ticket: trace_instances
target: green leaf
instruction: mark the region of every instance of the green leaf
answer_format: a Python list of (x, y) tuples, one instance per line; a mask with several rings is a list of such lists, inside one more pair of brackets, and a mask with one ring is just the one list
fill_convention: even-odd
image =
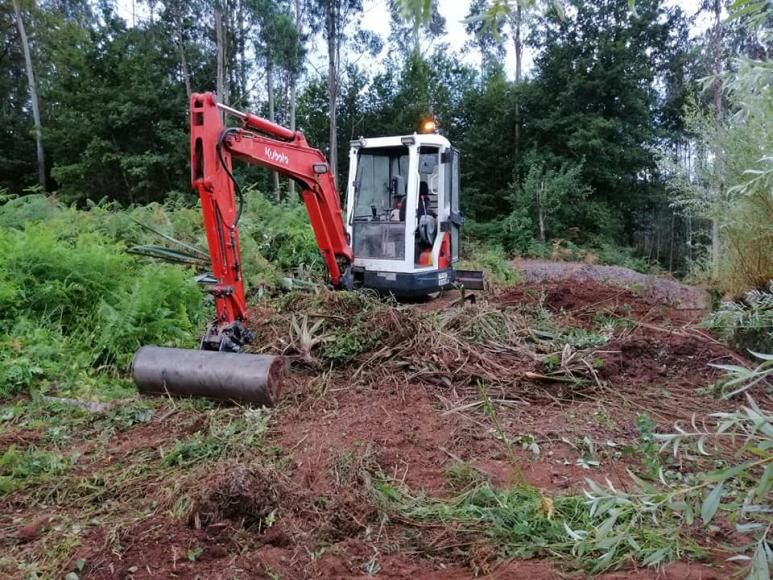
[(731, 478), (748, 469), (752, 462), (748, 462), (723, 469), (713, 471), (705, 474), (704, 479), (708, 481), (724, 481)]
[(704, 500), (701, 510), (701, 513), (704, 525), (708, 525), (715, 515), (719, 507), (722, 496), (724, 483), (720, 482), (717, 486), (714, 487)]
[(749, 573), (746, 577), (746, 580), (770, 580), (770, 560), (768, 552), (767, 543), (764, 538), (759, 543), (752, 559), (752, 564)]
[(756, 498), (761, 501), (768, 495), (773, 487), (773, 463), (769, 463), (766, 467), (756, 489)]

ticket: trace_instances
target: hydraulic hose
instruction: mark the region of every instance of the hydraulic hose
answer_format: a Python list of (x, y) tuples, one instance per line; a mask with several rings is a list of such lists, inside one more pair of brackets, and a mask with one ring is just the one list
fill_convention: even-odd
[(244, 197), (242, 189), (225, 162), (222, 152), (222, 150), (226, 138), (231, 134), (239, 132), (239, 129), (235, 128), (228, 128), (223, 131), (219, 139), (217, 147), (217, 153), (218, 159), (222, 167), (232, 182), (238, 198), (238, 205), (237, 214), (233, 223), (229, 227), (230, 230), (235, 229), (239, 222), (243, 212), (244, 206)]

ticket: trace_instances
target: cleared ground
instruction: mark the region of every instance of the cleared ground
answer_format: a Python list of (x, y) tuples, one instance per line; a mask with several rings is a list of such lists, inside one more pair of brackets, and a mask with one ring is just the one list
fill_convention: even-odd
[[(472, 489), (530, 489), (539, 501), (549, 500), (545, 520), (552, 520), (552, 502), (581, 493), (587, 477), (625, 489), (632, 484), (625, 469), (646, 470), (641, 424), (646, 419), (660, 427), (734, 406), (713, 397), (710, 390), (718, 375), (707, 363), (731, 362), (739, 357), (694, 325), (702, 314), (701, 292), (675, 285), (617, 279), (614, 284), (565, 274), (577, 266), (563, 265), (564, 275), (555, 274), (553, 266), (524, 266), (526, 283), (479, 297), (475, 304), (457, 304), (455, 293), (422, 305), (383, 304), (371, 298), (340, 294), (294, 295), (257, 306), (259, 343), (265, 351), (282, 352), (294, 360), (281, 404), (271, 412), (206, 402), (138, 398), (95, 410), (51, 400), (21, 401), (6, 407), (0, 429), (0, 451), (13, 447), (29, 458), (29, 474), (0, 498), (0, 573), (5, 577), (61, 577), (70, 571), (82, 578), (466, 578), (476, 575), (537, 580), (575, 574), (583, 578), (588, 568), (564, 546), (505, 546), (475, 521), (417, 517), (416, 501), (451, 500)], [(679, 561), (657, 568), (639, 568), (625, 560), (603, 578), (726, 578), (735, 570), (724, 562), (735, 532), (722, 523), (708, 535), (698, 528)]]

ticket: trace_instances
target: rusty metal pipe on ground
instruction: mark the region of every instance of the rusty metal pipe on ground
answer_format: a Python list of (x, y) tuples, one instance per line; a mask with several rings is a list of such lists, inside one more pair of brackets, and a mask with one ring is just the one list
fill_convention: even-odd
[(270, 407), (274, 405), (278, 397), (285, 366), (282, 357), (241, 353), (230, 353), (149, 346), (144, 346), (135, 354), (132, 366), (132, 376), (140, 392), (144, 394), (165, 394), (183, 396), (193, 396), (250, 402)]

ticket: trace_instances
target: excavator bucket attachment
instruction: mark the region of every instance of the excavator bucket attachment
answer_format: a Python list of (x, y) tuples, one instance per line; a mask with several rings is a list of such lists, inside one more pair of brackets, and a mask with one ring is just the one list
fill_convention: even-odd
[(273, 406), (278, 397), (285, 365), (282, 357), (263, 355), (143, 346), (135, 355), (132, 366), (132, 376), (140, 391), (145, 394), (165, 394), (181, 396), (193, 396), (249, 402), (269, 407)]
[(485, 283), (483, 271), (463, 270), (455, 270), (455, 281), (466, 289), (469, 290), (485, 290)]

